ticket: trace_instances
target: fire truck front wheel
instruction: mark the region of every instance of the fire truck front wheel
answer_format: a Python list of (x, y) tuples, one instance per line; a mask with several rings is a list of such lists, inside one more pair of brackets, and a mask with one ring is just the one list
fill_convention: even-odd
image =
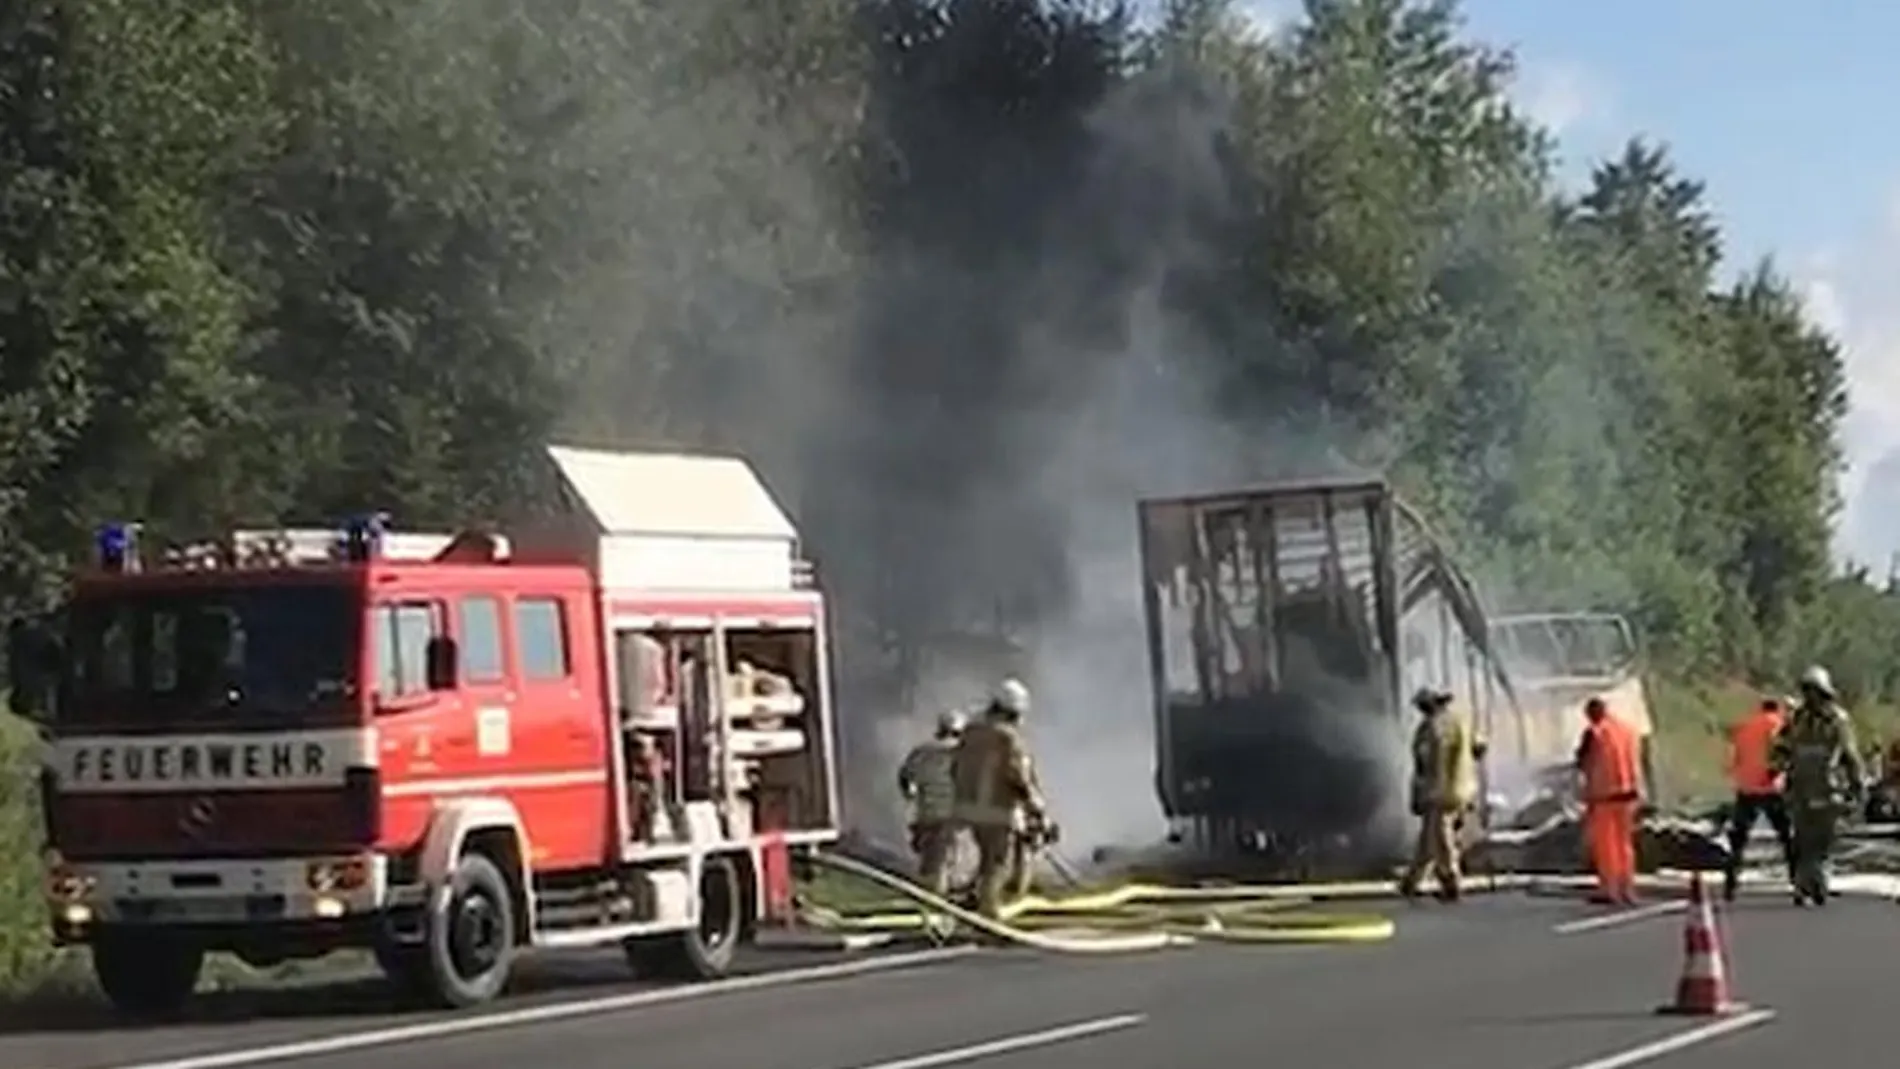
[(458, 1008), (486, 1002), (498, 996), (508, 981), (516, 950), (514, 905), (508, 882), (493, 860), (480, 852), (468, 852), (459, 859), (449, 879), (449, 892), (429, 915), (426, 931), (428, 995), (443, 1005)]
[(162, 929), (110, 928), (101, 930), (91, 944), (91, 955), (95, 976), (103, 992), (116, 1009), (135, 1016), (164, 1015), (178, 1010), (189, 1000), (197, 984), (206, 952), (201, 944)]

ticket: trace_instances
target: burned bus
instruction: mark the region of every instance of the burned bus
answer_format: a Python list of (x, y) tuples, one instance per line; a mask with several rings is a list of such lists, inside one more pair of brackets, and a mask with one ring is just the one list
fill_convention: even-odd
[(1516, 716), (1516, 695), (1505, 667), (1492, 651), (1490, 629), (1474, 588), (1424, 522), (1379, 478), (1299, 481), (1251, 489), (1140, 502), (1138, 514), (1157, 757), (1156, 788), (1174, 837), (1212, 855), (1248, 854), (1307, 876), (1383, 867), (1396, 858), (1409, 831), (1407, 739), (1416, 721), (1406, 696), (1421, 685), (1450, 690), (1486, 734), (1495, 718)]

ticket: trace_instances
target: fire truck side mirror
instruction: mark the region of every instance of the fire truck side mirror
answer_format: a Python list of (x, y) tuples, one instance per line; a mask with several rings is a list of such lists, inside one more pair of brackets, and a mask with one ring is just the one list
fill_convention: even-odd
[(459, 651), (454, 639), (446, 636), (438, 636), (429, 641), (425, 652), (428, 690), (437, 692), (453, 690), (457, 686), (459, 663)]
[(51, 716), (53, 703), (51, 691), (59, 673), (60, 655), (58, 642), (44, 624), (17, 618), (10, 621), (7, 626), (6, 671), (10, 694), (9, 703), (15, 712), (35, 722), (43, 722)]

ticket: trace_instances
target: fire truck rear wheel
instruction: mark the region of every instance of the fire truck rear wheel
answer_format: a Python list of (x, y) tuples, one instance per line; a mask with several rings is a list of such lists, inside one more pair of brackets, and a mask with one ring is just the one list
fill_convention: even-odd
[(629, 962), (637, 975), (682, 980), (716, 980), (729, 973), (744, 931), (743, 898), (738, 870), (730, 857), (710, 857), (703, 864), (698, 888), (700, 921), (694, 928), (671, 936), (626, 941), (623, 945)]
[(449, 878), (449, 891), (440, 910), (432, 912), (427, 925), (428, 994), (442, 1005), (459, 1008), (486, 1002), (500, 995), (509, 978), (516, 950), (514, 906), (508, 882), (493, 860), (478, 852), (468, 852), (459, 859)]
[(96, 979), (109, 1001), (121, 1012), (139, 1016), (164, 1015), (182, 1008), (194, 992), (206, 954), (202, 945), (162, 930), (106, 929), (92, 942), (91, 955)]

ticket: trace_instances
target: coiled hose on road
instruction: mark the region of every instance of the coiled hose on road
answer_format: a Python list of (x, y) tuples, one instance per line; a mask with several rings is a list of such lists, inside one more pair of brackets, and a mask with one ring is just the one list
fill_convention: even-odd
[[(1122, 953), (1151, 951), (1203, 942), (1262, 943), (1370, 943), (1392, 938), (1397, 927), (1389, 917), (1370, 913), (1334, 913), (1303, 908), (1324, 897), (1354, 897), (1375, 892), (1374, 885), (1332, 885), (1315, 887), (1249, 886), (1182, 888), (1133, 883), (1097, 892), (1054, 898), (1032, 896), (1009, 905), (998, 920), (965, 908), (903, 878), (850, 857), (820, 851), (811, 858), (815, 865), (877, 885), (898, 900), (864, 912), (806, 907), (807, 924), (844, 933), (924, 933), (940, 938), (957, 925), (1004, 943), (1059, 953)], [(1389, 895), (1390, 884), (1375, 889)]]

